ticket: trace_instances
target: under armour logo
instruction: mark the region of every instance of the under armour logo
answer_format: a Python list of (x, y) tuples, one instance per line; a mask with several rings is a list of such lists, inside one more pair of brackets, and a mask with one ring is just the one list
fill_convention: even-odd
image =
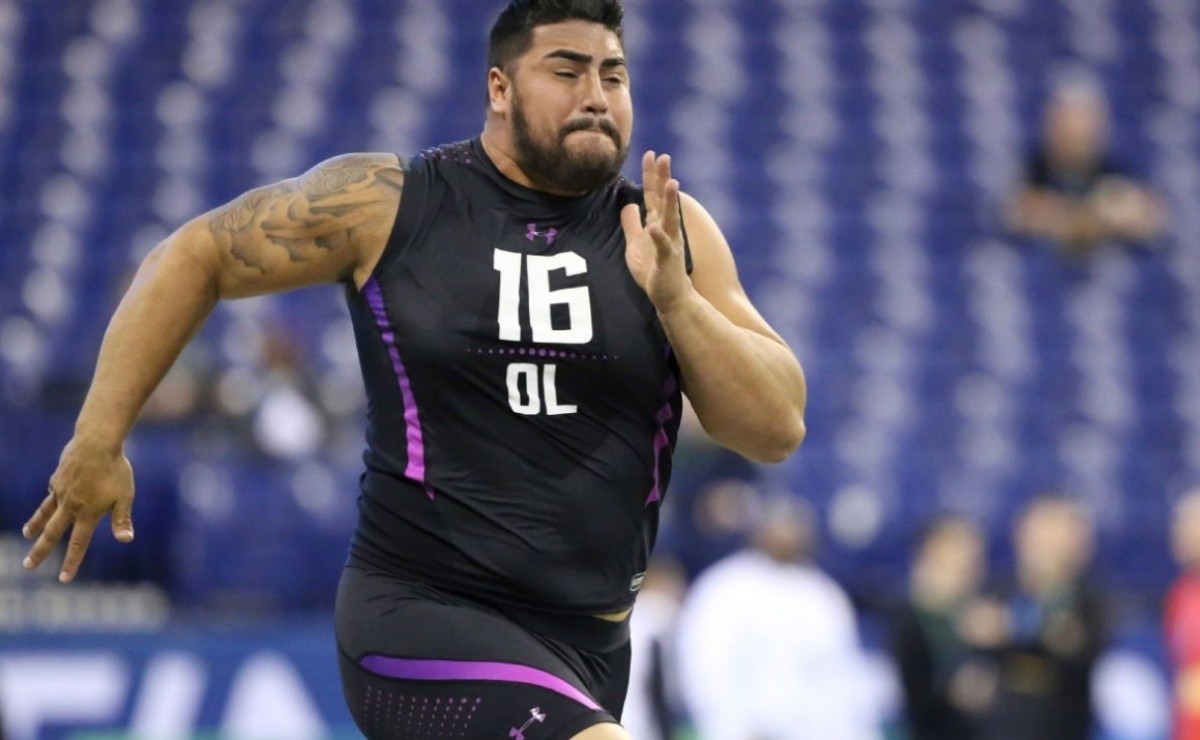
[(557, 237), (558, 233), (557, 229), (551, 228), (547, 231), (538, 231), (536, 222), (527, 224), (528, 230), (526, 235), (526, 239), (533, 242), (536, 238), (541, 237), (545, 239), (548, 245), (552, 245)]
[(545, 721), (547, 715), (541, 712), (539, 707), (535, 707), (530, 710), (531, 718), (524, 723), (520, 728), (511, 728), (508, 736), (514, 740), (525, 740), (525, 732), (534, 722), (541, 723)]

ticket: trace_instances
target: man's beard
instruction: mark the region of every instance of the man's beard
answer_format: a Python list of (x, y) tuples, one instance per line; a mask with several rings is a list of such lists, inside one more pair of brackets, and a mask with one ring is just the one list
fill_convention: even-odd
[[(612, 182), (620, 173), (629, 152), (615, 126), (608, 119), (598, 118), (591, 121), (583, 119), (567, 124), (557, 132), (556, 139), (551, 145), (534, 140), (519, 94), (514, 90), (512, 113), (514, 143), (518, 164), (533, 183), (542, 188), (564, 193), (581, 193), (593, 190)], [(578, 130), (598, 130), (613, 139), (616, 149), (612, 154), (596, 152), (576, 153), (567, 148), (565, 141), (568, 135)]]

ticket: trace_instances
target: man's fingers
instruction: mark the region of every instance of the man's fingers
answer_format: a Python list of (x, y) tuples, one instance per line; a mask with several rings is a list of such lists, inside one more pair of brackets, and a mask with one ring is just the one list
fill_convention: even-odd
[(656, 224), (649, 227), (648, 231), (655, 246), (656, 261), (661, 265), (667, 262), (675, 256), (675, 245), (671, 238), (660, 224)]
[(652, 216), (657, 214), (660, 205), (657, 178), (656, 155), (651, 149), (644, 154), (642, 162), (642, 169), (644, 200), (647, 213), (646, 219), (647, 223), (651, 220)]
[[(621, 224), (625, 233), (627, 241), (630, 241), (643, 231), (640, 210), (637, 204), (630, 204), (621, 209), (620, 215)], [(114, 516), (114, 527), (117, 522)]]
[(22, 534), (25, 539), (31, 540), (39, 536), (42, 532), (46, 524), (57, 509), (57, 501), (53, 493), (49, 493), (22, 529)]
[(69, 583), (75, 576), (92, 538), (96, 524), (96, 520), (80, 519), (75, 522), (59, 577), (60, 582)]
[(679, 182), (674, 179), (668, 179), (664, 188), (662, 223), (664, 230), (673, 239), (681, 238), (681, 225), (680, 194)]
[(665, 188), (671, 179), (671, 158), (669, 154), (663, 154), (657, 157), (655, 164), (657, 188), (661, 198), (665, 193)]
[(120, 498), (114, 506), (112, 513), (112, 529), (114, 537), (119, 541), (127, 543), (133, 540), (134, 532), (131, 513), (132, 505), (132, 496)]
[(71, 521), (71, 517), (63, 507), (59, 507), (46, 524), (44, 529), (27, 556), (24, 562), (25, 567), (31, 569), (38, 567), (61, 539)]

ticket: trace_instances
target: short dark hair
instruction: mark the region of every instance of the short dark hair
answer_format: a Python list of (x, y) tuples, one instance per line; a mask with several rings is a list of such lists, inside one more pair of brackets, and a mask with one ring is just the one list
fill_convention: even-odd
[(506, 71), (509, 64), (528, 50), (532, 44), (532, 30), (538, 26), (573, 20), (581, 20), (601, 24), (616, 34), (623, 44), (623, 9), (620, 0), (511, 0), (496, 20), (490, 32), (487, 64), (489, 69), (496, 67)]

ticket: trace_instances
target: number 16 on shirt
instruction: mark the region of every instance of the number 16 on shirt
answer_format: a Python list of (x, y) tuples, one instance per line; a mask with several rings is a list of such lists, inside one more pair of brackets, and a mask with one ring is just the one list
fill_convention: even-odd
[[(495, 249), (493, 267), (500, 275), (498, 316), (499, 340), (521, 342), (523, 331), (520, 320), (522, 271), (528, 287), (528, 313), (532, 342), (542, 344), (585, 344), (594, 337), (590, 300), (587, 286), (554, 289), (550, 288), (550, 272), (562, 269), (568, 277), (587, 273), (586, 261), (575, 252), (564, 252), (552, 255), (530, 255)], [(576, 413), (577, 405), (559, 403), (555, 381), (557, 365), (550, 363), (540, 366), (533, 363), (522, 362), (508, 364), (506, 376), (510, 407), (514, 412), (525, 415), (556, 415)], [(556, 305), (566, 306), (567, 326), (556, 328), (552, 320), (552, 308)]]

